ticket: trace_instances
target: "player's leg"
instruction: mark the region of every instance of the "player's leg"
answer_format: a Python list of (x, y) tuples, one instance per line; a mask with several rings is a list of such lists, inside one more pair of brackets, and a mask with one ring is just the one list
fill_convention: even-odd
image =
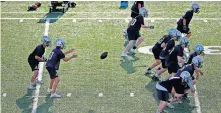
[(135, 41), (136, 41), (135, 35), (136, 36), (135, 32), (133, 30), (129, 30), (128, 28), (127, 32), (128, 34), (128, 38), (129, 42), (126, 47), (122, 53), (121, 57), (122, 56), (123, 57), (127, 56), (127, 52), (130, 50), (134, 42)]
[(161, 61), (162, 68), (159, 69), (161, 70), (156, 70), (156, 72), (154, 76), (152, 78), (153, 80), (158, 81), (161, 74), (163, 74), (167, 69), (166, 59), (160, 59)]
[(146, 69), (145, 74), (150, 74), (151, 72), (150, 73), (151, 69), (152, 69), (157, 66), (161, 64), (161, 61), (159, 57), (160, 54), (160, 50), (155, 47), (154, 48), (153, 46), (152, 51), (154, 55), (155, 61), (150, 67)]
[(36, 64), (30, 61), (28, 61), (33, 73), (31, 80), (31, 82), (29, 86), (28, 85), (28, 89), (35, 89), (35, 83), (36, 85), (35, 81), (38, 75), (38, 70), (39, 72), (38, 68), (38, 64)]
[(158, 106), (157, 112), (155, 113), (159, 113), (163, 112), (164, 109), (168, 102), (169, 96), (168, 92), (166, 91), (164, 91), (157, 89), (157, 96), (160, 101), (160, 102)]

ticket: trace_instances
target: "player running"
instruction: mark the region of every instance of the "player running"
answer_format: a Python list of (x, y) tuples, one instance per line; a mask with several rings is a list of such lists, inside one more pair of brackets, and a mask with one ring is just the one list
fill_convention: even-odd
[(42, 44), (38, 45), (29, 56), (28, 58), (28, 62), (30, 66), (33, 73), (33, 77), (32, 75), (30, 86), (29, 84), (28, 89), (36, 89), (35, 86), (35, 85), (37, 82), (41, 82), (42, 81), (38, 81), (36, 78), (38, 77), (39, 69), (38, 65), (39, 63), (40, 62), (44, 62), (48, 60), (44, 57), (45, 49), (45, 48), (50, 46), (51, 44), (51, 39), (47, 36), (43, 36), (41, 40), (42, 42)]
[(183, 15), (177, 23), (177, 29), (182, 33), (186, 34), (186, 37), (189, 38), (190, 38), (191, 34), (189, 27), (189, 24), (192, 18), (194, 13), (199, 13), (200, 11), (199, 12), (200, 7), (197, 3), (193, 3), (195, 4), (192, 4), (192, 9), (187, 11), (184, 16)]
[[(130, 50), (130, 49), (133, 51), (131, 52), (135, 53), (135, 50), (137, 47), (138, 46), (143, 42), (143, 38), (141, 36), (139, 32), (141, 27), (144, 28), (149, 28), (149, 26), (146, 26), (144, 23), (144, 17), (147, 17), (148, 15), (148, 10), (145, 8), (140, 8), (139, 13), (139, 15), (134, 18), (131, 23), (128, 29), (127, 30), (128, 38), (129, 42), (126, 47), (124, 51), (123, 51), (121, 56), (124, 57), (126, 57), (129, 50)], [(132, 47), (133, 43), (134, 42), (135, 42), (136, 40), (136, 42), (135, 46), (131, 49), (131, 47)]]
[[(62, 59), (66, 62), (72, 59), (72, 58), (76, 58), (77, 56), (75, 52), (74, 51), (74, 49), (70, 49), (69, 51), (63, 53), (62, 50), (63, 49), (65, 48), (65, 44), (64, 40), (59, 38), (59, 39), (56, 40), (56, 48), (54, 48), (49, 56), (48, 60), (46, 64), (46, 69), (48, 70), (50, 77), (50, 83), (49, 87), (47, 91), (49, 93), (51, 93), (51, 98), (60, 98), (63, 96), (56, 94), (56, 89), (58, 85), (59, 81), (58, 70), (59, 70), (60, 60)], [(73, 53), (70, 57), (65, 57), (65, 55), (70, 54), (68, 53)]]

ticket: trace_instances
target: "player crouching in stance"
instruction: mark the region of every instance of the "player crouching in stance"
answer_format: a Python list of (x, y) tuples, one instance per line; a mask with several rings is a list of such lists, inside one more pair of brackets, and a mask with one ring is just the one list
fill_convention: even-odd
[(44, 62), (48, 60), (44, 57), (45, 49), (45, 48), (50, 46), (51, 44), (51, 39), (47, 36), (43, 36), (41, 40), (42, 42), (42, 44), (38, 45), (34, 50), (29, 56), (28, 58), (28, 62), (32, 70), (32, 72), (34, 72), (32, 77), (31, 79), (31, 83), (28, 87), (28, 89), (35, 89), (35, 87), (34, 87), (37, 82), (41, 82), (42, 81), (38, 81), (36, 78), (38, 77), (39, 70), (38, 66), (39, 62)]
[(196, 3), (192, 4), (192, 9), (187, 11), (184, 16), (180, 18), (180, 19), (177, 23), (177, 29), (182, 33), (186, 34), (186, 37), (189, 38), (190, 38), (191, 34), (189, 27), (189, 24), (192, 18), (194, 13), (199, 13), (200, 6)]
[[(132, 20), (130, 25), (128, 29), (127, 28), (127, 33), (129, 42), (126, 47), (124, 51), (123, 51), (121, 56), (124, 57), (126, 57), (129, 50), (131, 49), (134, 54), (136, 47), (142, 43), (143, 42), (143, 38), (141, 36), (139, 32), (141, 27), (144, 28), (149, 28), (148, 26), (144, 25), (144, 17), (147, 17), (148, 15), (148, 11), (147, 9), (143, 7), (144, 8), (140, 8), (139, 11), (139, 15), (137, 16)], [(133, 48), (132, 50), (131, 48), (132, 46), (134, 41), (136, 41), (136, 43), (134, 47)]]
[[(181, 35), (181, 33), (176, 30), (173, 28), (172, 27), (169, 31), (168, 35), (165, 35), (157, 41), (157, 43), (153, 46), (152, 51), (154, 55), (155, 60), (155, 64), (154, 62), (147, 70), (146, 68), (145, 74), (151, 74), (151, 69), (152, 69), (157, 66), (161, 64), (161, 61), (159, 57), (161, 52), (164, 48), (166, 48), (167, 43), (173, 38), (175, 37), (176, 38), (178, 36), (178, 38), (182, 36)], [(178, 32), (180, 35), (178, 35), (177, 36)]]
[[(190, 64), (184, 65), (182, 68), (178, 70), (175, 76), (176, 77), (180, 77), (181, 73), (185, 71), (189, 72), (191, 76), (191, 83), (193, 84), (188, 84), (185, 88), (186, 91), (185, 92), (184, 99), (187, 98), (187, 94), (188, 94), (187, 92), (190, 88), (191, 92), (194, 92), (195, 90), (193, 86), (196, 82), (196, 80), (199, 80), (199, 76), (202, 75), (203, 75), (203, 74), (200, 69), (202, 66), (203, 60), (201, 56), (197, 56), (192, 59), (192, 63)], [(194, 74), (195, 71), (196, 79), (195, 78), (193, 74)]]
[(196, 46), (195, 44), (194, 51), (194, 52), (190, 54), (188, 60), (186, 64), (191, 64), (192, 62), (192, 60), (194, 57), (199, 55), (202, 56), (204, 55), (204, 49), (203, 45), (199, 44), (197, 44)]
[(158, 104), (158, 109), (156, 113), (162, 113), (165, 107), (168, 103), (169, 102), (173, 102), (174, 100), (174, 98), (169, 99), (169, 92), (170, 94), (172, 92), (172, 88), (174, 88), (175, 92), (176, 92), (174, 97), (179, 98), (183, 96), (185, 90), (185, 86), (188, 84), (193, 84), (189, 81), (191, 81), (191, 77), (189, 72), (185, 71), (181, 73), (180, 77), (171, 77), (170, 79), (163, 81), (160, 82), (156, 84), (157, 96), (160, 101), (159, 106)]
[(157, 70), (155, 74), (152, 78), (153, 80), (157, 81), (159, 80), (158, 77), (159, 76), (166, 71), (168, 67), (168, 62), (167, 64), (168, 60), (168, 57), (169, 53), (173, 48), (175, 45), (175, 41), (176, 41), (180, 40), (181, 34), (181, 32), (176, 29), (172, 28), (170, 31), (170, 34), (171, 38), (167, 43), (163, 50), (160, 52), (160, 56), (159, 57), (161, 61), (162, 67), (163, 68), (159, 68), (161, 69)]
[[(65, 48), (65, 44), (64, 40), (59, 38), (59, 39), (56, 40), (56, 48), (52, 50), (51, 54), (49, 56), (48, 60), (46, 64), (46, 69), (48, 70), (50, 77), (51, 81), (50, 79), (50, 84), (47, 92), (50, 93), (51, 93), (51, 98), (60, 98), (63, 96), (56, 94), (56, 89), (58, 85), (59, 81), (59, 79), (58, 72), (60, 63), (60, 59), (62, 59), (66, 62), (72, 59), (72, 58), (76, 58), (77, 56), (75, 52), (74, 53), (74, 49), (70, 49), (69, 51), (63, 53), (62, 50), (63, 49)], [(72, 53), (73, 51), (73, 53), (70, 57), (66, 57), (64, 56), (70, 53)]]

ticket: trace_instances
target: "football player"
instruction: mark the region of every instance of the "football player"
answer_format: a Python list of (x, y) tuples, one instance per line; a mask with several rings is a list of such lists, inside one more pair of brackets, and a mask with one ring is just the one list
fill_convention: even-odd
[[(158, 109), (156, 113), (162, 113), (166, 105), (171, 105), (169, 104), (168, 103), (168, 102), (171, 103), (173, 102), (175, 98), (179, 98), (178, 99), (183, 96), (185, 88), (186, 83), (187, 84), (191, 84), (190, 82), (191, 80), (190, 73), (186, 71), (185, 71), (181, 73), (180, 77), (171, 77), (170, 79), (163, 81), (157, 83), (156, 86), (157, 96), (160, 101), (159, 106), (158, 104)], [(175, 95), (173, 95), (173, 98), (169, 99), (169, 93), (171, 93), (171, 92), (174, 87), (175, 93)]]
[(172, 28), (170, 32), (172, 37), (171, 38), (168, 42), (164, 48), (160, 53), (160, 56), (159, 57), (161, 61), (162, 67), (163, 68), (158, 68), (155, 74), (152, 78), (152, 79), (157, 81), (159, 80), (158, 77), (159, 76), (166, 71), (167, 67), (168, 67), (168, 63), (167, 63), (169, 52), (175, 45), (175, 41), (178, 41), (179, 40), (181, 36), (181, 32), (176, 29)]
[[(202, 72), (200, 69), (202, 66), (203, 60), (201, 56), (196, 56), (192, 59), (192, 63), (190, 64), (188, 64), (184, 66), (180, 69), (178, 70), (175, 76), (175, 77), (179, 77), (180, 76), (182, 72), (186, 71), (190, 73), (191, 77), (192, 84), (188, 84), (185, 88), (186, 90), (185, 92), (190, 89), (192, 92), (195, 90), (193, 86), (196, 82), (196, 80), (199, 80), (199, 76), (204, 74)], [(184, 98), (187, 98), (187, 93), (185, 93)], [(194, 74), (195, 71), (196, 79), (195, 78), (193, 74)]]
[[(63, 49), (65, 48), (65, 43), (63, 39), (60, 38), (56, 40), (56, 48), (54, 48), (49, 56), (48, 60), (46, 64), (46, 69), (47, 69), (50, 76), (50, 83), (49, 87), (47, 91), (50, 95), (51, 92), (51, 98), (60, 98), (63, 96), (56, 94), (56, 89), (58, 85), (59, 81), (58, 70), (59, 70), (60, 60), (62, 59), (66, 62), (72, 59), (72, 58), (76, 58), (77, 56), (74, 50), (75, 49), (71, 49), (68, 51), (63, 53), (62, 50)], [(66, 57), (64, 56), (70, 53), (71, 53), (73, 54), (69, 57)]]
[(177, 35), (176, 36), (177, 31), (172, 28), (169, 32), (168, 35), (164, 35), (161, 39), (159, 39), (152, 49), (153, 55), (154, 53), (155, 63), (153, 63), (147, 70), (146, 68), (145, 74), (149, 74), (151, 73), (151, 69), (152, 69), (161, 63), (160, 58), (159, 59), (160, 54), (164, 47), (165, 49), (166, 45), (168, 42), (172, 37), (176, 37)]
[(192, 63), (192, 59), (196, 56), (200, 55), (203, 56), (204, 54), (204, 49), (203, 45), (199, 44), (197, 44), (196, 46), (195, 44), (194, 51), (194, 52), (190, 54), (188, 60), (186, 64), (191, 64)]
[(144, 7), (144, 1), (135, 1), (132, 7), (131, 8), (131, 15), (132, 19), (128, 24), (128, 28), (130, 26), (132, 21), (135, 17), (139, 15), (139, 12), (140, 8)]
[[(127, 55), (127, 52), (131, 49), (135, 54), (135, 51), (136, 47), (142, 43), (143, 42), (143, 38), (141, 36), (139, 32), (141, 27), (144, 28), (149, 28), (149, 26), (146, 26), (144, 23), (144, 17), (147, 17), (148, 15), (148, 11), (147, 9), (143, 7), (144, 8), (140, 8), (139, 13), (139, 15), (134, 18), (131, 23), (129, 28), (127, 30), (128, 38), (129, 42), (126, 47), (124, 51), (123, 51), (121, 56), (124, 57), (128, 56)], [(134, 47), (132, 49), (131, 48), (133, 44), (133, 42), (135, 42), (136, 40), (136, 43)]]
[(190, 38), (191, 34), (189, 27), (189, 24), (192, 18), (194, 13), (199, 13), (200, 11), (199, 12), (200, 7), (197, 3), (193, 3), (195, 4), (192, 4), (192, 9), (187, 11), (184, 16), (180, 18), (180, 19), (177, 23), (177, 29), (182, 33), (186, 34), (186, 37), (189, 38)]
[(39, 70), (38, 66), (39, 62), (45, 62), (47, 60), (44, 56), (45, 50), (45, 48), (50, 46), (51, 44), (51, 39), (47, 36), (43, 36), (41, 40), (42, 42), (42, 44), (38, 45), (29, 56), (28, 58), (28, 62), (30, 66), (33, 73), (33, 77), (32, 75), (30, 86), (29, 84), (28, 89), (35, 89), (35, 87), (34, 87), (37, 82), (41, 82), (42, 81), (38, 81), (36, 78), (38, 77)]
[(180, 43), (177, 45), (170, 51), (168, 59), (168, 70), (169, 76), (174, 76), (179, 69), (180, 68), (179, 63), (181, 63), (183, 65), (185, 62), (184, 58), (183, 60), (184, 52), (184, 48), (189, 46), (189, 42), (188, 38), (184, 37), (183, 36), (180, 40)]

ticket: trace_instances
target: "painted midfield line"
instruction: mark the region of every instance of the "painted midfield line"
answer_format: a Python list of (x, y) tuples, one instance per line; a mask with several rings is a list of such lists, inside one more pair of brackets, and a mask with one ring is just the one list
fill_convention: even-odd
[[(35, 95), (32, 97), (34, 97), (34, 101), (32, 109), (32, 113), (36, 113), (37, 112), (38, 100), (40, 90), (41, 84), (37, 84), (36, 86)], [(37, 79), (39, 80), (37, 81), (42, 81), (42, 76), (43, 72), (44, 62), (40, 62), (39, 65), (39, 74)], [(45, 24), (45, 29), (44, 36), (48, 36), (49, 26), (50, 22), (49, 24), (50, 20), (48, 19)], [(46, 50), (45, 53), (43, 54), (46, 54)]]

